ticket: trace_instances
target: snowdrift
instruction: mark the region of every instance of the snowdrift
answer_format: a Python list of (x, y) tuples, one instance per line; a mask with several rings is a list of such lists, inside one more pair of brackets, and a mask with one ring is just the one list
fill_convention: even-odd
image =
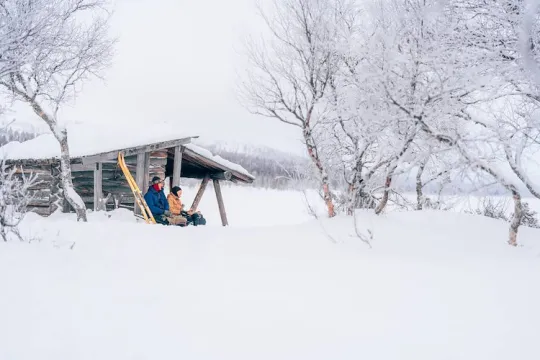
[(89, 223), (83, 224), (63, 215), (43, 219), (31, 214), (23, 225), (25, 234), (36, 239), (32, 244), (13, 242), (0, 245), (0, 286), (3, 291), (0, 300), (0, 359), (108, 360), (135, 359), (370, 359), (393, 360), (472, 359), (539, 359), (538, 337), (540, 333), (540, 231), (526, 228), (520, 232), (522, 246), (515, 248), (506, 245), (507, 224), (478, 216), (437, 212), (406, 212), (377, 217), (367, 213), (358, 214), (359, 231), (373, 231), (373, 248), (369, 249), (357, 238), (350, 218), (277, 225), (272, 227), (222, 228), (215, 226), (182, 229), (136, 223), (127, 211), (109, 213), (91, 213)]

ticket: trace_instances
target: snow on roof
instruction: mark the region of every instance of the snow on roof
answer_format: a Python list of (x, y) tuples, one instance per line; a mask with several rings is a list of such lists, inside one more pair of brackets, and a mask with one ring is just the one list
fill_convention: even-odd
[(244, 168), (240, 165), (229, 161), (217, 155), (212, 154), (210, 151), (194, 144), (187, 144), (183, 146), (197, 154), (213, 161), (227, 168), (247, 176), (252, 179), (256, 178), (252, 175)]
[[(124, 149), (142, 145), (191, 137), (181, 133), (175, 132), (175, 128), (161, 127), (140, 129), (136, 127), (134, 132), (127, 129), (118, 129), (114, 131), (108, 127), (99, 129), (77, 125), (68, 128), (68, 139), (71, 158), (94, 155), (105, 152)], [(44, 134), (25, 142), (12, 142), (0, 147), (0, 155), (9, 160), (26, 160), (33, 159), (37, 160), (56, 159), (60, 158), (60, 145), (52, 134)], [(241, 166), (220, 157), (201, 147), (187, 143), (186, 148), (229, 169), (254, 179), (256, 178)]]
[(60, 146), (58, 142), (51, 133), (45, 135), (41, 135), (31, 140), (22, 143), (17, 141), (10, 142), (0, 148), (0, 156), (9, 160), (35, 159), (37, 160), (58, 158), (60, 153)]
[[(99, 154), (105, 152), (119, 150), (149, 144), (178, 139), (186, 138), (195, 136), (179, 132), (172, 128), (159, 126), (153, 127), (124, 127), (120, 128), (104, 127), (94, 127), (79, 125), (73, 125), (68, 127), (68, 142), (70, 149), (70, 154), (72, 158)], [(60, 157), (60, 146), (52, 134), (43, 134), (34, 139), (22, 143), (18, 142), (12, 142), (0, 147), (0, 156), (5, 156), (6, 159), (13, 160), (33, 159), (40, 160), (58, 158)]]

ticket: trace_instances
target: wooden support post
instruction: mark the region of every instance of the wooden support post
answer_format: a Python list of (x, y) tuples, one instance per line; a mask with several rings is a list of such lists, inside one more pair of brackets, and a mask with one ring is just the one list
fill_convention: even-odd
[(215, 179), (214, 178), (213, 183), (214, 187), (218, 204), (219, 208), (220, 215), (223, 227), (224, 226), (228, 226), (228, 222), (225, 208), (222, 194), (219, 180)]
[(144, 154), (144, 175), (143, 179), (142, 188), (140, 189), (143, 195), (145, 194), (149, 186), (149, 181), (150, 181), (149, 177), (150, 163), (150, 152), (149, 154), (148, 152)]
[[(137, 185), (141, 191), (143, 197), (148, 188), (149, 180), (149, 173), (150, 153), (138, 153), (137, 156), (137, 161), (135, 178)], [(135, 205), (134, 210), (135, 214), (140, 215), (141, 211), (139, 207)]]
[(181, 171), (183, 152), (184, 147), (180, 146), (176, 146), (174, 149), (174, 162), (172, 178), (172, 186), (180, 186)]
[(207, 185), (210, 179), (210, 178), (207, 174), (204, 179), (202, 181), (198, 191), (194, 199), (193, 203), (191, 207), (191, 210), (196, 211), (201, 200)]
[(94, 211), (99, 211), (100, 209), (100, 204), (103, 198), (102, 185), (102, 164), (98, 162), (98, 163), (95, 164), (94, 175)]

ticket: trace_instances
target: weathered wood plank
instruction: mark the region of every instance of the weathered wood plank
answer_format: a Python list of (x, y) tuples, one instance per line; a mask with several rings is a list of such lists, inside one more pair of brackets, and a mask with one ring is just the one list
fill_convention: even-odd
[(100, 210), (100, 206), (99, 205), (103, 197), (102, 184), (102, 169), (101, 162), (100, 164), (99, 162), (95, 164), (94, 177), (94, 211), (98, 211)]
[(144, 154), (144, 166), (143, 181), (142, 186), (140, 189), (143, 194), (145, 193), (149, 185), (150, 167), (150, 155), (148, 152)]
[(52, 181), (42, 181), (35, 184), (28, 188), (30, 190), (43, 190), (51, 188), (51, 185)]
[(35, 198), (41, 198), (50, 197), (51, 195), (51, 190), (50, 188), (46, 188), (46, 189), (33, 190), (29, 190), (29, 195)]
[(23, 173), (26, 177), (33, 174), (38, 175), (38, 174), (43, 175), (49, 175), (50, 177), (50, 168), (45, 168), (39, 167), (41, 168), (29, 167), (22, 168), (18, 166), (15, 170), (15, 174), (21, 176), (22, 176)]
[(72, 164), (71, 166), (72, 174), (79, 172), (82, 172), (93, 171), (95, 167), (94, 164), (85, 165), (81, 164)]
[(176, 146), (174, 149), (174, 158), (172, 180), (172, 186), (180, 186), (181, 171), (182, 163), (183, 152), (184, 147), (180, 146)]
[[(76, 172), (72, 173), (72, 180), (75, 181), (82, 181), (89, 180), (93, 181), (94, 171), (85, 171), (83, 172)], [(115, 180), (121, 178), (123, 178), (123, 174), (121, 172), (114, 170), (106, 170), (102, 168), (102, 175), (103, 179)], [(136, 169), (130, 169), (131, 173), (135, 173)]]
[[(105, 197), (106, 199), (109, 194), (111, 195), (110, 199), (112, 199), (111, 202), (116, 198), (116, 199), (121, 200), (121, 203), (134, 203), (134, 198), (132, 194), (132, 193), (127, 194), (129, 193), (116, 194), (108, 193)], [(92, 196), (85, 195), (81, 195), (82, 200), (86, 203), (94, 204), (94, 197)]]
[[(144, 193), (148, 185), (148, 176), (150, 164), (150, 157), (148, 153), (142, 153), (137, 155), (136, 183), (140, 190)], [(135, 213), (139, 215), (141, 210), (137, 207), (135, 207)]]
[(150, 153), (150, 156), (152, 160), (160, 160), (167, 159), (168, 155), (168, 151), (167, 149), (163, 149), (165, 150), (154, 151)]
[(214, 187), (218, 204), (221, 219), (223, 227), (224, 226), (228, 226), (228, 222), (225, 208), (219, 180), (214, 179), (213, 182)]
[(221, 180), (230, 181), (232, 178), (232, 174), (230, 171), (226, 171), (224, 172), (214, 173), (210, 175), (211, 179), (216, 180)]
[(34, 198), (30, 200), (28, 204), (28, 207), (49, 207), (50, 205), (50, 199), (48, 198), (40, 198), (42, 199), (36, 198)]
[(28, 207), (28, 211), (36, 213), (42, 216), (48, 216), (52, 214), (54, 212), (50, 206), (41, 207), (37, 206), (32, 206), (34, 207)]
[(184, 157), (188, 158), (190, 162), (194, 163), (200, 166), (203, 166), (207, 168), (209, 172), (226, 171), (230, 171), (234, 177), (244, 182), (249, 183), (253, 182), (253, 179), (241, 173), (227, 167), (213, 160), (209, 159), (194, 152), (186, 148), (184, 153)]
[(123, 152), (125, 156), (137, 155), (143, 153), (147, 153), (180, 145), (187, 144), (191, 142), (191, 138), (182, 138), (184, 139), (179, 139), (168, 141), (139, 146), (126, 149), (121, 149), (113, 151), (105, 152), (89, 156), (85, 156), (81, 158), (83, 164), (90, 164), (107, 160), (117, 159), (119, 151)]
[(43, 181), (48, 182), (52, 181), (52, 176), (49, 171), (48, 173), (37, 173), (33, 174), (29, 173), (16, 173), (14, 176), (19, 179), (21, 179), (24, 177), (28, 179), (31, 175), (32, 176), (34, 177), (36, 182), (40, 182)]
[(191, 207), (191, 210), (196, 211), (204, 193), (208, 183), (210, 179), (209, 175), (205, 176), (201, 183), (201, 184), (195, 197)]
[[(77, 190), (79, 189), (77, 188), (89, 188), (87, 187), (93, 188), (94, 182), (93, 178), (79, 178), (77, 179), (73, 179), (73, 183)], [(102, 178), (102, 185), (103, 187), (110, 186), (124, 186), (122, 185), (128, 186), (127, 180), (123, 179), (125, 178), (119, 179), (111, 179), (103, 177)]]
[(10, 166), (13, 165), (17, 166), (30, 167), (49, 166), (58, 164), (59, 166), (60, 162), (59, 159), (23, 159), (19, 160), (6, 160), (6, 165)]
[(144, 154), (139, 154), (137, 157), (137, 165), (136, 169), (135, 178), (137, 184), (139, 188), (142, 188), (144, 182), (145, 172), (145, 154), (143, 153)]

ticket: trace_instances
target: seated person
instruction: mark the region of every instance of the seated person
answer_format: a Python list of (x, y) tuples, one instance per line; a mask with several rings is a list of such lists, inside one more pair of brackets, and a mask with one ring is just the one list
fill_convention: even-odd
[(199, 211), (187, 210), (189, 211), (184, 211), (184, 206), (181, 200), (182, 190), (179, 186), (174, 186), (171, 191), (167, 197), (167, 202), (168, 200), (170, 212), (174, 215), (181, 215), (187, 219), (187, 225), (192, 224), (195, 226), (202, 225), (206, 225), (206, 220)]
[(152, 178), (152, 183), (144, 197), (145, 200), (157, 223), (165, 225), (176, 225), (185, 226), (188, 220), (184, 217), (179, 215), (173, 215), (169, 210), (169, 204), (164, 194), (163, 187), (163, 181), (158, 177), (156, 176)]

